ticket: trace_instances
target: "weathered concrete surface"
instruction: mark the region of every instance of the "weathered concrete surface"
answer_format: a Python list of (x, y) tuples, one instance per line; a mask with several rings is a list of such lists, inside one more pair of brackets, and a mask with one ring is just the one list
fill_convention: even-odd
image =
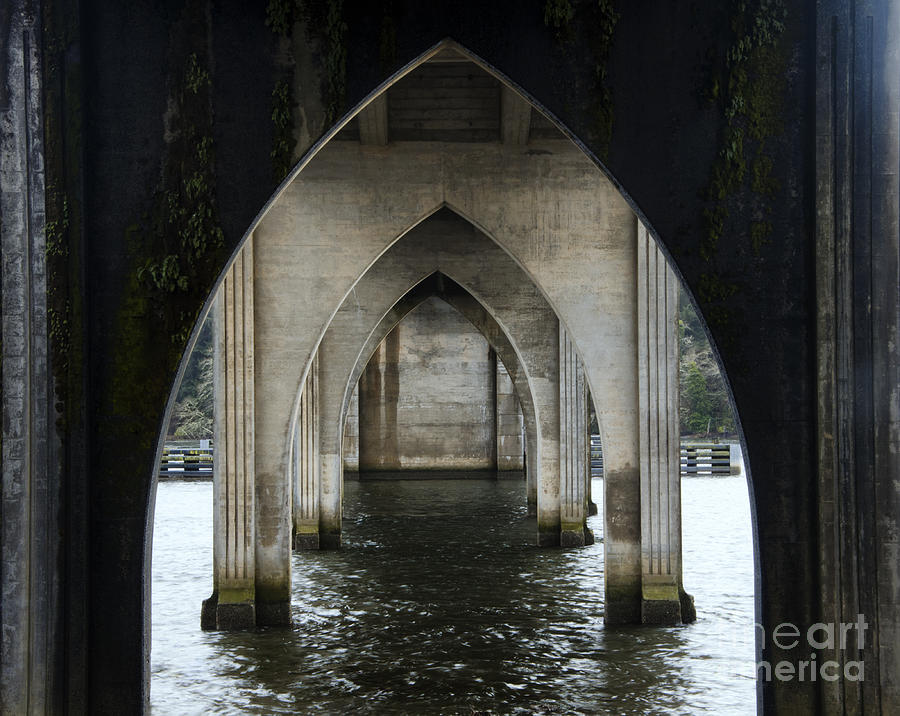
[(525, 442), (523, 416), (515, 388), (507, 370), (502, 361), (497, 360), (495, 355), (495, 399), (496, 447), (496, 466), (498, 471), (523, 471), (525, 466)]
[(588, 455), (588, 434), (586, 396), (587, 392), (583, 368), (566, 331), (561, 327), (559, 334), (559, 383), (560, 497), (560, 546), (584, 546), (586, 542), (586, 502), (585, 491), (587, 487), (586, 475)]
[(271, 515), (256, 515), (255, 452), (255, 423), (254, 274), (253, 239), (245, 243), (228, 272), (219, 291), (213, 308), (214, 352), (215, 435), (217, 448), (214, 453), (214, 593), (203, 606), (203, 628), (229, 629), (254, 627), (256, 623), (256, 524), (270, 519)]
[(638, 328), (639, 419), (640, 431), (642, 594), (642, 623), (675, 625), (683, 621), (693, 621), (692, 614), (682, 614), (681, 492), (678, 357), (678, 282), (673, 271), (644, 227), (639, 224), (637, 240)]
[(451, 306), (434, 297), (419, 305), (396, 326), (369, 360), (359, 383), (359, 418), (360, 442), (359, 469), (363, 471), (416, 469), (467, 470), (496, 469), (495, 366), (490, 347), (484, 337)]
[(462, 287), (442, 273), (433, 273), (418, 283), (391, 307), (365, 341), (364, 347), (359, 352), (360, 357), (350, 376), (343, 403), (343, 411), (348, 413), (353, 399), (348, 397), (351, 387), (360, 379), (367, 357), (373, 355), (390, 332), (407, 314), (432, 296), (438, 297), (453, 307), (481, 332), (498, 358), (497, 363), (508, 365), (506, 372), (521, 412), (526, 450), (526, 458), (531, 479), (526, 482), (526, 498), (532, 513), (536, 515), (538, 462), (537, 457), (539, 449), (537, 419), (533, 395), (527, 377), (516, 350), (504, 330), (486, 310), (484, 306)]
[(359, 392), (357, 383), (352, 392), (348, 406), (346, 419), (343, 432), (343, 445), (342, 450), (344, 471), (356, 472), (359, 468)]
[[(854, 632), (843, 650), (838, 643), (822, 653), (842, 668), (849, 662), (864, 662), (865, 681), (839, 680), (822, 685), (821, 711), (829, 713), (892, 713), (900, 710), (900, 420), (900, 181), (900, 6), (896, 3), (877, 4), (825, 2), (817, 4), (816, 161), (816, 341), (818, 443), (817, 534), (818, 610), (821, 621), (831, 623), (854, 622), (861, 613), (869, 629), (862, 639)], [(773, 658), (791, 658), (791, 652), (773, 649)], [(764, 604), (764, 615), (774, 608)]]
[[(611, 522), (607, 534), (607, 574), (613, 584), (632, 583), (627, 600), (635, 601), (640, 587), (639, 532), (629, 526), (639, 523), (639, 494), (637, 490), (637, 376), (633, 358), (636, 338), (634, 277), (636, 221), (618, 191), (569, 142), (563, 140), (518, 147), (503, 145), (454, 145), (451, 153), (441, 144), (417, 143), (378, 148), (344, 142), (328, 144), (271, 207), (256, 231), (258, 270), (269, 278), (257, 292), (258, 396), (267, 413), (257, 416), (257, 479), (265, 483), (271, 510), (284, 503), (283, 487), (278, 487), (287, 464), (287, 432), (294, 409), (282, 379), (309, 361), (333, 314), (360, 276), (396, 238), (440, 206), (447, 204), (485, 229), (502, 248), (514, 256), (565, 323), (583, 360), (593, 395), (597, 396), (604, 442)], [(308, 311), (293, 311), (294, 302), (282, 301), (282, 286), (301, 284)], [(556, 506), (558, 488), (545, 485), (537, 503)], [(555, 468), (555, 458), (542, 452), (540, 474)], [(272, 535), (263, 540), (280, 554), (285, 537)], [(613, 602), (608, 615), (617, 620)]]
[[(786, 28), (767, 78), (785, 79), (775, 109), (779, 129), (765, 140), (778, 189), (766, 208), (774, 240), (751, 248), (746, 227), (758, 218), (750, 176), (737, 188), (715, 257), (707, 261), (700, 249), (708, 239), (704, 219), (711, 173), (728, 120), (719, 109), (697, 99), (709, 91), (708, 59), (725, 57), (734, 44), (732, 4), (639, 1), (620, 5), (606, 76), (612, 98), (613, 133), (605, 164), (670, 252), (701, 304), (731, 381), (744, 432), (758, 530), (761, 620), (768, 633), (779, 623), (831, 620), (837, 594), (852, 594), (864, 575), (879, 575), (879, 601), (885, 611), (872, 633), (885, 629), (878, 670), (867, 672), (867, 688), (879, 689), (884, 712), (896, 712), (896, 668), (889, 614), (897, 598), (891, 525), (897, 524), (895, 399), (897, 343), (888, 339), (897, 312), (892, 230), (897, 203), (890, 180), (897, 113), (894, 46), (900, 30), (891, 0), (811, 4), (787, 0)], [(72, 336), (85, 350), (91, 389), (84, 393), (83, 419), (67, 428), (67, 437), (84, 433), (91, 442), (69, 468), (86, 500), (64, 503), (68, 549), (66, 587), (77, 595), (65, 608), (70, 647), (65, 698), (72, 711), (137, 712), (146, 702), (148, 519), (152, 519), (154, 448), (180, 348), (144, 303), (150, 293), (127, 294), (136, 268), (154, 256), (152, 247), (129, 244), (127, 228), (146, 211), (166, 153), (164, 116), (173, 75), (165, 63), (170, 40), (183, 26), (179, 4), (83, 2), (75, 14), (83, 20), (66, 39), (67, 60), (83, 61), (90, 94), (67, 94), (63, 109), (67, 128), (88, 147), (75, 189), (84, 199), (86, 278), (78, 290), (90, 320)], [(405, 6), (406, 12), (393, 14), (396, 64), (378, 63), (382, 6), (374, 3), (348, 10), (346, 97), (350, 104), (363, 98), (395, 68), (450, 35), (537, 97), (598, 157), (596, 61), (591, 49), (596, 33), (590, 17), (578, 16), (565, 43), (543, 21), (543, 7), (456, 0)], [(224, 1), (189, 35), (197, 47), (211, 47), (219, 196), (226, 241), (235, 246), (271, 192), (271, 103), (276, 40), (264, 23), (264, 5)], [(854, 381), (866, 405), (826, 430), (837, 392), (817, 383), (818, 339), (828, 341), (827, 316), (833, 293), (816, 294), (813, 271), (823, 253), (810, 237), (827, 237), (833, 220), (850, 249), (865, 251), (873, 227), (875, 291), (857, 298), (845, 326), (865, 328), (865, 307), (873, 306), (871, 364), (861, 341), (858, 365), (885, 379)], [(771, 713), (824, 708), (825, 681), (761, 683), (764, 704)], [(304, 51), (296, 88), (303, 119), (296, 133), (310, 139), (322, 129), (323, 103), (319, 81), (307, 81), (314, 58), (300, 32), (291, 43)], [(830, 439), (853, 445), (859, 429), (859, 444), (876, 446), (877, 461), (855, 456), (832, 482)], [(837, 539), (829, 515), (858, 486), (865, 496), (878, 488), (874, 509), (859, 505)], [(833, 569), (838, 544), (876, 562), (877, 569)], [(109, 396), (122, 384), (138, 385), (144, 400), (115, 405)], [(6, 96), (13, 65), (6, 60), (12, 41), (0, 52), (0, 91)], [(0, 26), (24, 8), (22, 0), (0, 3)], [(125, 356), (120, 346), (163, 346), (142, 358)], [(847, 204), (849, 177), (875, 178), (858, 184), (852, 204)], [(103, 449), (111, 434), (130, 449)], [(195, 280), (207, 289), (215, 277), (205, 272)], [(854, 275), (852, 285), (865, 288), (865, 275)], [(856, 141), (873, 125), (872, 142)], [(716, 293), (714, 281), (737, 290)], [(763, 656), (779, 657), (769, 642)]]
[(300, 400), (299, 413), (294, 427), (292, 515), (293, 531), (293, 546), (294, 550), (307, 549), (318, 549), (320, 545), (319, 538), (320, 466), (319, 396), (318, 383), (319, 371), (318, 362), (315, 358), (305, 380)]
[(63, 496), (53, 378), (51, 371), (47, 290), (43, 108), (43, 82), (40, 19), (40, 5), (12, 3), (0, 13), (0, 52), (4, 74), (0, 75), (0, 280), (2, 291), (2, 491), (0, 498), (0, 703), (1, 713), (41, 714), (61, 711), (65, 704), (64, 692), (65, 626), (62, 620), (67, 589), (60, 566), (67, 550), (62, 539), (64, 516), (61, 511)]
[[(425, 277), (441, 271), (469, 291), (489, 311), (492, 327), (450, 296), (446, 296), (487, 339), (507, 365), (524, 407), (527, 421), (535, 425), (535, 454), (549, 499), (540, 503), (548, 533), (559, 529), (558, 505), (552, 501), (557, 471), (556, 459), (557, 429), (555, 341), (557, 318), (525, 275), (496, 244), (454, 213), (445, 211), (423, 222), (392, 246), (355, 286), (353, 294), (336, 314), (318, 348), (321, 422), (322, 513), (320, 525), (340, 532), (340, 428), (345, 418), (348, 399), (371, 355), (413, 306), (398, 306), (398, 301)], [(291, 331), (281, 336), (282, 341), (300, 339)], [(487, 260), (493, 268), (489, 274), (483, 270)], [(383, 320), (390, 314), (395, 316), (389, 324)]]

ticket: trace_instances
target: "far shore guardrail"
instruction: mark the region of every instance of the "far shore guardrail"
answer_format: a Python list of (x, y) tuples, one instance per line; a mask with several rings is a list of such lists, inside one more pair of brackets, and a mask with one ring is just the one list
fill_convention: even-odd
[(196, 440), (194, 441), (183, 441), (167, 442), (164, 447), (160, 465), (159, 479), (213, 479), (213, 449), (211, 440)]
[[(742, 474), (742, 459), (740, 445), (735, 443), (682, 443), (680, 449), (681, 477), (698, 475), (720, 476)], [(159, 474), (160, 479), (213, 479), (213, 448), (211, 440), (187, 441), (167, 442), (163, 450)], [(592, 477), (601, 477), (603, 469), (603, 456), (599, 436), (592, 435), (590, 442), (590, 468)]]
[[(721, 476), (742, 474), (742, 458), (740, 445), (736, 443), (706, 443), (683, 442), (680, 446), (681, 476)], [(603, 456), (599, 436), (591, 435), (590, 464), (592, 477), (602, 477), (603, 465)]]

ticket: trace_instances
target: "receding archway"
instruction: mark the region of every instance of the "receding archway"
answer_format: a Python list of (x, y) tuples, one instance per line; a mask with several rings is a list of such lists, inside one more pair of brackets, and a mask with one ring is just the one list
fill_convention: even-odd
[[(252, 319), (255, 346), (281, 341), (276, 351), (260, 350), (254, 378), (267, 412), (257, 418), (255, 438), (267, 441), (255, 458), (257, 514), (273, 512), (287, 491), (277, 483), (291, 463), (291, 431), (284, 429), (289, 415), (297, 416), (298, 401), (287, 411), (279, 351), (287, 351), (293, 363), (305, 364), (303, 383), (340, 308), (369, 270), (380, 263), (432, 210), (421, 210), (439, 198), (436, 206), (452, 206), (465, 215), (477, 217), (476, 227), (488, 227), (491, 237), (566, 325), (570, 361), (582, 360), (594, 395), (602, 394), (603, 427), (607, 450), (607, 490), (615, 489), (616, 520), (608, 531), (607, 575), (617, 579), (607, 616), (614, 621), (638, 620), (642, 606), (662, 583), (670, 588), (670, 574), (642, 591), (641, 558), (660, 566), (659, 549), (680, 550), (677, 538), (642, 555), (635, 528), (641, 492), (636, 463), (662, 457), (641, 455), (640, 439), (632, 424), (640, 414), (638, 395), (643, 389), (633, 355), (640, 350), (640, 310), (656, 311), (657, 297), (672, 290), (664, 259), (619, 192), (565, 139), (542, 139), (553, 147), (545, 152), (528, 150), (516, 145), (486, 152), (479, 148), (447, 155), (440, 148), (400, 147), (389, 152), (338, 142), (321, 149), (313, 162), (284, 189), (252, 234), (252, 273), (304, 281), (304, 315), (277, 308), (274, 290), (256, 284), (254, 302), (262, 307)], [(271, 575), (283, 569), (286, 540), (283, 520), (264, 529), (255, 552)], [(258, 603), (284, 601), (284, 581), (277, 577), (259, 595)], [(344, 214), (332, 202), (339, 196), (356, 196), (360, 202)], [(374, 180), (385, 173), (399, 184), (386, 189)], [(553, 459), (545, 449), (539, 455), (552, 466)], [(678, 529), (666, 518), (664, 530)], [(646, 529), (648, 537), (661, 526)], [(559, 335), (553, 350), (560, 351)]]

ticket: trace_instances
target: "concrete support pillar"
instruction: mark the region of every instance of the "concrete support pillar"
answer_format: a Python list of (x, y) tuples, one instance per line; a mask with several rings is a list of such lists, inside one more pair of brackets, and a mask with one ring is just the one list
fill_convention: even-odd
[(214, 594), (204, 605), (202, 623), (203, 628), (228, 629), (253, 628), (256, 624), (256, 561), (255, 554), (256, 520), (254, 424), (253, 246), (251, 237), (239, 253), (224, 279), (213, 306), (214, 318), (213, 323), (216, 348), (214, 352), (215, 432), (214, 471)]
[(641, 618), (645, 624), (671, 624), (693, 620), (692, 602), (682, 591), (680, 471), (678, 405), (679, 396), (677, 319), (678, 315), (678, 281), (666, 260), (644, 227), (639, 224), (637, 253), (639, 422), (641, 517), (642, 601)]
[(560, 325), (559, 336), (559, 406), (560, 466), (560, 546), (584, 546), (586, 542), (586, 518), (587, 514), (586, 475), (588, 468), (586, 386), (584, 371), (568, 333)]
[[(820, 653), (820, 660), (837, 661), (839, 674), (864, 664), (864, 678), (819, 681), (818, 710), (822, 714), (900, 713), (900, 488), (900, 293), (900, 103), (900, 6), (895, 2), (829, 1), (816, 3), (816, 240), (814, 251), (816, 263), (817, 457), (818, 575), (814, 581), (819, 596), (815, 621), (828, 624), (865, 623)], [(809, 701), (804, 693), (771, 690), (764, 705), (768, 712), (799, 712)], [(794, 549), (776, 545), (768, 550), (784, 554), (784, 561), (765, 572), (794, 576)], [(785, 619), (774, 599), (763, 605), (763, 619), (770, 631)], [(771, 662), (793, 658), (793, 651), (780, 651), (771, 639), (762, 656)]]
[(300, 399), (300, 410), (294, 434), (294, 459), (293, 463), (294, 481), (292, 498), (293, 504), (293, 546), (295, 550), (319, 548), (320, 455), (319, 450), (319, 418), (318, 355), (316, 355), (309, 370)]
[[(525, 455), (526, 498), (528, 513), (531, 516), (536, 516), (537, 512), (538, 492), (538, 463), (537, 456), (534, 450), (526, 450)], [(526, 440), (527, 443), (537, 444), (537, 439), (535, 436), (534, 440)]]
[(359, 468), (359, 388), (358, 384), (353, 388), (348, 406), (342, 441), (343, 468), (345, 472), (356, 472)]
[(495, 382), (496, 390), (495, 409), (496, 431), (496, 459), (498, 471), (522, 471), (524, 467), (524, 433), (523, 416), (512, 380), (502, 361), (496, 359), (496, 375)]
[[(338, 421), (336, 418), (338, 405), (332, 399), (327, 406), (322, 406), (322, 416), (319, 420), (327, 420), (333, 429), (327, 431), (324, 425), (319, 433), (318, 457), (319, 461), (319, 513), (318, 517), (319, 545), (320, 549), (338, 549), (341, 545), (343, 480), (343, 463), (340, 451), (343, 440), (338, 437), (337, 430)], [(327, 380), (327, 375), (322, 375), (322, 370), (317, 357), (315, 363), (316, 371), (321, 381)], [(326, 408), (331, 408), (332, 412), (328, 414)]]
[(536, 514), (538, 531), (537, 542), (539, 546), (546, 547), (559, 546), (561, 531), (561, 477), (560, 472), (562, 465), (559, 437), (561, 425), (559, 392), (560, 380), (560, 333), (563, 329), (557, 319), (555, 330), (548, 330), (545, 338), (547, 342), (546, 367), (544, 377), (532, 381), (536, 392), (543, 392), (542, 409), (543, 413), (540, 419), (540, 435), (537, 441), (539, 453), (535, 458), (527, 461), (529, 471), (534, 468), (536, 476), (537, 498)]
[[(0, 27), (0, 79), (6, 83), (0, 113), (0, 250), (2, 257), (2, 502), (0, 506), (0, 629), (0, 713), (35, 714), (62, 712), (66, 707), (63, 663), (68, 646), (63, 632), (72, 629), (59, 618), (64, 611), (63, 543), (61, 476), (55, 422), (53, 380), (50, 369), (47, 305), (46, 237), (44, 207), (45, 190), (39, 17), (40, 3), (20, 8), (13, 3), (8, 13), (9, 27)], [(73, 540), (77, 537), (66, 530), (66, 537)], [(78, 663), (68, 664), (76, 672)]]
[(594, 435), (593, 430), (593, 417), (596, 413), (596, 407), (593, 403), (593, 396), (588, 388), (587, 399), (588, 418), (587, 416), (588, 433), (587, 452), (588, 450), (586, 477), (586, 494), (588, 515), (591, 516), (597, 515), (599, 511), (598, 505), (594, 502), (592, 494), (592, 482), (593, 476), (591, 460), (592, 456), (592, 448), (591, 437)]

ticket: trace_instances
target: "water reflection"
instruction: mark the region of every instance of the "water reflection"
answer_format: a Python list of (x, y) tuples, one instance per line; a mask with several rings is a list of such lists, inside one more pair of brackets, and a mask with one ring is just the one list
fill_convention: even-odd
[[(347, 483), (345, 490), (345, 549), (294, 554), (294, 629), (239, 633), (200, 633), (198, 604), (209, 592), (211, 565), (211, 485), (160, 484), (154, 552), (153, 713), (433, 713), (658, 713), (754, 713), (750, 545), (721, 540), (707, 517), (703, 564), (709, 566), (695, 585), (690, 569), (685, 580), (697, 597), (700, 622), (681, 628), (604, 628), (602, 621), (602, 543), (576, 550), (549, 550), (532, 547), (536, 526), (525, 510), (522, 485), (518, 482), (433, 480)], [(746, 488), (741, 479), (718, 480), (713, 497), (718, 510), (734, 510), (735, 492)], [(710, 480), (685, 481), (685, 520), (689, 524), (692, 484)], [(686, 523), (685, 558), (699, 557), (689, 529)], [(601, 519), (591, 517), (591, 528), (601, 537)]]

